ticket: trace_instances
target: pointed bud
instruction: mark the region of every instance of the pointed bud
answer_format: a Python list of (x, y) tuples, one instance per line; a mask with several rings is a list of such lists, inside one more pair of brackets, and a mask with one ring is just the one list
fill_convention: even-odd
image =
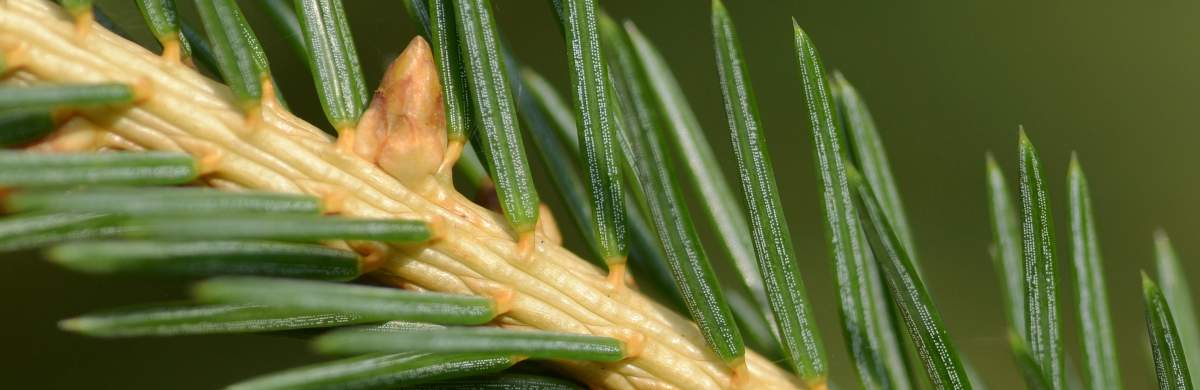
[(364, 114), (357, 127), (354, 149), (356, 154), (375, 163), (386, 172), (401, 181), (406, 182), (436, 173), (441, 162), (447, 146), (447, 139), (441, 91), (437, 71), (430, 48), (423, 38), (417, 37), (412, 40), (408, 46), (389, 67), (368, 109)]

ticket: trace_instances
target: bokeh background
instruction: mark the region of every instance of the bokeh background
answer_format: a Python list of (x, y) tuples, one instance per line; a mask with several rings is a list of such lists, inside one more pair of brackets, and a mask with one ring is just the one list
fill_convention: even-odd
[[(1020, 380), (1008, 354), (998, 283), (987, 251), (990, 238), (984, 182), (984, 153), (991, 150), (1013, 179), (1018, 125), (1024, 125), (1045, 160), (1060, 239), (1060, 270), (1067, 271), (1065, 172), (1070, 153), (1077, 151), (1089, 175), (1125, 384), (1129, 388), (1153, 387), (1137, 271), (1153, 269), (1151, 234), (1159, 226), (1171, 233), (1193, 280), (1200, 280), (1198, 222), (1200, 188), (1197, 119), (1200, 96), (1200, 3), (1174, 0), (1147, 2), (929, 0), (917, 2), (797, 0), (793, 1), (730, 1), (758, 96), (795, 245), (833, 365), (833, 379), (844, 388), (857, 387), (840, 335), (830, 262), (823, 237), (810, 133), (803, 111), (793, 55), (789, 17), (795, 17), (817, 43), (828, 67), (840, 70), (856, 85), (871, 107), (887, 147), (932, 293), (955, 340), (993, 389), (1019, 387)], [(27, 253), (0, 258), (2, 376), (5, 383), (37, 388), (201, 389), (218, 387), (255, 374), (321, 359), (296, 340), (266, 337), (211, 337), (115, 340), (88, 339), (56, 330), (56, 320), (104, 307), (185, 297), (185, 283), (131, 278), (93, 278), (65, 272)], [(735, 177), (712, 51), (709, 2), (701, 0), (607, 0), (601, 2), (613, 16), (633, 20), (667, 57), (731, 179)], [(566, 90), (564, 46), (547, 1), (493, 0), (499, 23), (521, 60)], [(353, 0), (345, 2), (366, 72), (374, 86), (383, 68), (415, 34), (398, 1)], [(323, 123), (307, 71), (266, 21), (255, 0), (242, 3), (272, 59), (273, 68), (290, 103), (301, 116)], [(130, 1), (98, 1), (135, 39), (151, 41)], [(1078, 357), (1077, 321), (1067, 323), (1068, 351)], [(1064, 277), (1064, 310), (1073, 303)], [(553, 199), (546, 184), (542, 197)]]

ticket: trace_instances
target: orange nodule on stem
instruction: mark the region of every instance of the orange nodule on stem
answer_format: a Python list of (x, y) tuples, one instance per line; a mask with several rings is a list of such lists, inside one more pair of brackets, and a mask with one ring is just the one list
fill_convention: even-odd
[(494, 303), (494, 309), (496, 316), (499, 316), (507, 313), (513, 309), (513, 301), (515, 297), (515, 291), (511, 289), (507, 289), (505, 290), (497, 290), (497, 294), (492, 294), (492, 298)]
[(75, 15), (75, 29), (77, 38), (82, 39), (87, 37), (92, 29), (92, 26), (95, 22), (95, 17), (94, 12), (90, 7)]
[(320, 201), (321, 199), (322, 213), (328, 215), (341, 213), (344, 210), (348, 195), (346, 191), (337, 190), (329, 192), (321, 196)]
[(627, 267), (626, 261), (622, 257), (621, 261), (616, 261), (608, 263), (609, 272), (608, 275), (607, 280), (611, 288), (615, 291), (619, 291), (626, 287)]
[(751, 375), (749, 369), (749, 367), (744, 356), (738, 358), (728, 364), (731, 366), (731, 388), (738, 389), (747, 389), (750, 382)]
[(197, 173), (202, 176), (210, 174), (220, 169), (224, 158), (222, 149), (216, 147), (210, 143), (204, 142), (194, 138), (187, 137), (178, 139), (179, 144), (185, 152), (195, 157)]
[(244, 120), (246, 129), (253, 131), (254, 130), (260, 128), (263, 123), (263, 109), (261, 101), (254, 101), (245, 105), (244, 112), (245, 113)]
[(440, 216), (434, 216), (426, 223), (430, 232), (430, 237), (429, 241), (436, 241), (444, 239), (447, 237), (449, 230), (447, 227), (447, 223), (444, 217)]
[(136, 80), (131, 86), (133, 94), (133, 104), (139, 104), (144, 103), (153, 97), (155, 90), (151, 79), (143, 77)]
[(223, 157), (222, 157), (221, 152), (215, 150), (203, 154), (197, 161), (197, 172), (201, 175), (205, 175), (210, 174), (216, 171), (220, 168)]
[(254, 130), (259, 128), (263, 125), (264, 107), (275, 107), (277, 100), (276, 92), (273, 80), (269, 74), (262, 74), (259, 81), (261, 90), (261, 95), (257, 101), (250, 101), (244, 102), (244, 106), (245, 120), (247, 129)]
[(641, 356), (645, 350), (647, 342), (646, 337), (643, 333), (631, 330), (626, 330), (626, 331), (614, 336), (616, 338), (622, 341), (624, 356), (625, 359), (633, 359)]
[(816, 378), (809, 380), (805, 381), (807, 385), (809, 390), (828, 390), (828, 383), (826, 377), (822, 376), (823, 377)]
[(27, 63), (30, 47), (29, 42), (18, 42), (15, 46), (4, 50), (0, 63), (0, 77), (21, 68)]
[(336, 146), (339, 151), (350, 154), (355, 155), (354, 148), (356, 133), (354, 127), (346, 127), (337, 129), (338, 138), (337, 136)]
[(479, 295), (486, 296), (493, 300), (493, 309), (494, 319), (512, 310), (517, 293), (516, 290), (508, 286), (494, 281), (472, 277), (463, 277), (462, 280), (471, 291)]
[(489, 284), (484, 293), (493, 300), (493, 308), (494, 318), (498, 317), (507, 313), (513, 309), (515, 297), (517, 293), (514, 289), (504, 286), (495, 285)]
[(531, 229), (519, 233), (517, 238), (516, 253), (517, 258), (523, 261), (529, 261), (533, 256), (536, 238), (535, 231)]
[(269, 73), (266, 73), (260, 76), (260, 86), (262, 92), (261, 94), (260, 105), (263, 106), (274, 107), (277, 103), (277, 93), (273, 79)]
[(163, 48), (161, 55), (163, 59), (172, 64), (177, 64), (181, 63), (182, 54), (181, 43), (177, 35), (173, 35), (159, 40)]
[(390, 255), (390, 251), (385, 245), (374, 242), (361, 242), (350, 245), (356, 252), (360, 254), (360, 273), (368, 273), (378, 269), (382, 266)]
[(621, 358), (627, 360), (640, 357), (644, 352), (648, 342), (645, 334), (633, 328), (618, 326), (606, 326), (599, 325), (595, 326), (588, 326), (588, 330), (594, 335), (612, 338), (621, 342), (623, 357)]

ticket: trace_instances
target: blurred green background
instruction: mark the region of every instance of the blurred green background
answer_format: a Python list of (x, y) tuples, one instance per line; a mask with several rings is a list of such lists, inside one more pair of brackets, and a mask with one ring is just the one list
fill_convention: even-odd
[[(1014, 179), (1017, 126), (1023, 124), (1041, 151), (1050, 180), (1060, 239), (1060, 267), (1064, 272), (1064, 311), (1074, 303), (1070, 291), (1064, 191), (1066, 164), (1072, 151), (1077, 151), (1089, 175), (1126, 387), (1147, 389), (1153, 385), (1137, 271), (1153, 269), (1151, 235), (1156, 226), (1169, 230), (1195, 281), (1200, 271), (1191, 260), (1200, 254), (1197, 242), (1200, 185), (1196, 102), (1200, 101), (1200, 2), (970, 1), (944, 0), (914, 2), (805, 0), (797, 1), (730, 1), (754, 82), (798, 254), (832, 362), (834, 380), (844, 388), (857, 388), (843, 345), (823, 235), (808, 125), (804, 116), (793, 56), (789, 17), (795, 17), (818, 44), (827, 66), (843, 71), (868, 101), (884, 138), (916, 237), (929, 285), (952, 335), (992, 388), (1012, 388), (1021, 384), (1008, 353), (998, 285), (987, 250), (990, 238), (983, 173), (985, 152), (991, 150)], [(4, 382), (38, 388), (214, 388), (255, 374), (321, 359), (296, 340), (266, 337), (215, 337), (115, 340), (90, 339), (57, 331), (56, 320), (103, 307), (184, 297), (184, 283), (130, 278), (92, 278), (65, 272), (28, 253), (0, 260), (0, 305), (6, 311), (1, 337)], [(667, 57), (732, 179), (734, 174), (710, 38), (709, 2), (701, 0), (642, 1), (602, 0), (610, 15), (633, 20)], [(499, 23), (520, 59), (564, 88), (566, 67), (562, 41), (547, 1), (493, 0)], [(365, 71), (374, 86), (384, 66), (405, 46), (415, 30), (396, 1), (346, 1)], [(324, 123), (306, 70), (266, 22), (256, 1), (243, 3), (265, 44), (280, 85), (296, 112), (312, 121)], [(146, 43), (149, 37), (130, 1), (99, 1), (135, 37)], [(1077, 324), (1071, 315), (1067, 349), (1078, 360)], [(553, 199), (546, 184), (542, 197)]]

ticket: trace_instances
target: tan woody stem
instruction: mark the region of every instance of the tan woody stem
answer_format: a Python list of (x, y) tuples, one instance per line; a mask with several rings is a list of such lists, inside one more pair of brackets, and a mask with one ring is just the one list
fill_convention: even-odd
[[(407, 217), (438, 221), (443, 227), (442, 238), (422, 247), (386, 247), (379, 278), (419, 289), (494, 296), (512, 306), (498, 321), (499, 325), (612, 336), (624, 340), (640, 353), (623, 362), (608, 364), (577, 362), (557, 363), (563, 371), (595, 387), (709, 389), (728, 388), (735, 382), (728, 367), (707, 349), (694, 324), (631, 289), (613, 290), (602, 272), (540, 234), (529, 259), (516, 258), (516, 238), (501, 216), (472, 203), (432, 175), (401, 182), (372, 163), (336, 146), (331, 139), (314, 127), (271, 104), (263, 108), (262, 121), (249, 129), (229, 90), (177, 62), (164, 59), (95, 25), (89, 34), (76, 34), (74, 22), (55, 4), (42, 0), (0, 0), (0, 51), (24, 50), (22, 66), (2, 81), (18, 78), (27, 82), (148, 82), (154, 92), (135, 108), (116, 111), (83, 113), (87, 120), (142, 149), (187, 151), (214, 166), (205, 180), (227, 187), (314, 194), (338, 204), (341, 214), (360, 217)], [(748, 356), (747, 388), (798, 388), (797, 379), (752, 352)]]

